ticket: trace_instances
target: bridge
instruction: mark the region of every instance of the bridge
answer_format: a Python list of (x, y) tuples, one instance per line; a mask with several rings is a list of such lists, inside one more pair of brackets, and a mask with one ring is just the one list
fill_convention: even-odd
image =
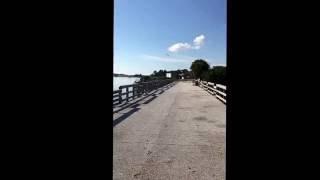
[[(113, 131), (113, 179), (162, 179), (166, 180), (175, 179), (213, 179), (220, 180), (225, 179), (225, 151), (226, 117), (226, 104), (225, 106), (226, 87), (221, 85), (200, 81), (164, 81), (151, 85), (133, 85), (120, 87), (120, 90), (114, 92), (114, 96), (117, 101), (114, 106)], [(132, 93), (131, 99), (129, 93)], [(126, 92), (122, 93), (125, 88)]]

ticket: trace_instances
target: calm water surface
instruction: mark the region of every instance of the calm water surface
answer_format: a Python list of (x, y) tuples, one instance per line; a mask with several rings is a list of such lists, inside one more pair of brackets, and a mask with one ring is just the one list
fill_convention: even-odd
[(125, 85), (134, 84), (134, 82), (139, 80), (141, 78), (133, 77), (113, 77), (113, 90), (118, 90), (119, 88), (119, 86)]

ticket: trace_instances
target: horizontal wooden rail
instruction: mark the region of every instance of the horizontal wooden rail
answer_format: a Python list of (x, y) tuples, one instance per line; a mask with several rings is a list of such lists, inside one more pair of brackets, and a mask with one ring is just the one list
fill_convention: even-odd
[(144, 94), (148, 94), (148, 92), (149, 92), (164, 86), (174, 81), (175, 80), (169, 79), (165, 79), (167, 80), (158, 80), (146, 82), (142, 82), (134, 84), (120, 86), (119, 89), (120, 90), (113, 91), (113, 105), (117, 105), (123, 103), (121, 102), (127, 101), (127, 102), (134, 99), (134, 98), (139, 97)]
[(207, 91), (211, 94), (216, 96), (216, 98), (220, 100), (226, 104), (226, 95), (227, 97), (226, 91), (227, 87), (223, 85), (219, 84), (214, 84), (216, 83), (209, 82), (198, 80), (194, 80), (194, 83), (200, 87)]

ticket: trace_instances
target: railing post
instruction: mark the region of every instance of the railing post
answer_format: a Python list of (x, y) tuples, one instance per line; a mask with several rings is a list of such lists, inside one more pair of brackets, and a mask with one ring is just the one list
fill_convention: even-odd
[(142, 86), (142, 94), (146, 93), (145, 92), (145, 83), (143, 83)]
[(120, 86), (119, 89), (120, 90), (118, 96), (119, 94), (119, 104), (123, 103), (122, 102), (122, 88)]
[(136, 89), (136, 95), (138, 98), (139, 94), (139, 84), (137, 84)]
[(126, 88), (126, 100), (128, 103), (129, 99), (129, 94), (128, 85)]
[(145, 90), (146, 90), (146, 94), (148, 94), (149, 87), (149, 83), (144, 84), (146, 85)]
[(138, 97), (142, 96), (141, 95), (141, 84), (138, 84)]

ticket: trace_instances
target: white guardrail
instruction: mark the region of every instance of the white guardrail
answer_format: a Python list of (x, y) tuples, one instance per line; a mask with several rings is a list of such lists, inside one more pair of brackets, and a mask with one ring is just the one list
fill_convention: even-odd
[(209, 82), (198, 80), (194, 80), (194, 83), (200, 87), (207, 91), (211, 94), (216, 96), (216, 98), (217, 98), (222, 101), (222, 102), (226, 104), (226, 98), (227, 94), (226, 93), (226, 89), (227, 87), (223, 85), (219, 84), (214, 84), (216, 83)]

